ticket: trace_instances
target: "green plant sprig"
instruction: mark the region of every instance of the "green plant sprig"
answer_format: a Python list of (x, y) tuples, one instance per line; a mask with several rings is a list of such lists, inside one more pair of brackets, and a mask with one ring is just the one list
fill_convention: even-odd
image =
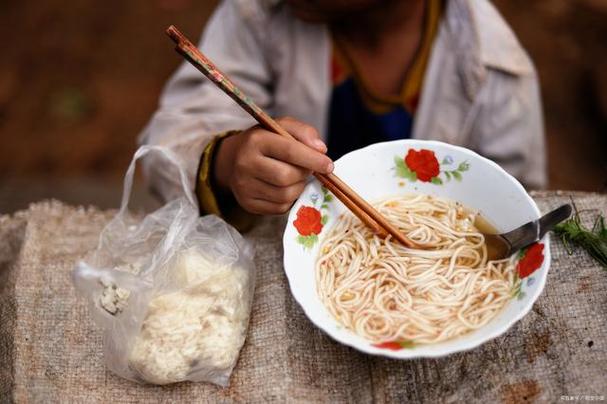
[(585, 249), (590, 255), (594, 259), (607, 271), (607, 228), (605, 224), (605, 218), (600, 214), (596, 219), (592, 229), (589, 229), (582, 224), (577, 209), (575, 215), (564, 222), (557, 225), (554, 230), (555, 234), (560, 237), (568, 251), (569, 254), (572, 254), (572, 244)]

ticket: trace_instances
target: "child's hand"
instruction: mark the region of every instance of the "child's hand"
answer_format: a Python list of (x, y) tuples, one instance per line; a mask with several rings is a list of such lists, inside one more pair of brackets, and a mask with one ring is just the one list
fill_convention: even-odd
[(252, 213), (261, 214), (282, 214), (289, 210), (304, 188), (306, 178), (313, 172), (328, 174), (333, 171), (333, 163), (325, 154), (327, 149), (314, 128), (291, 118), (278, 119), (279, 124), (298, 140), (289, 139), (255, 126), (240, 134), (226, 138), (220, 143), (215, 160), (214, 173), (216, 181), (220, 188), (231, 191), (242, 208)]

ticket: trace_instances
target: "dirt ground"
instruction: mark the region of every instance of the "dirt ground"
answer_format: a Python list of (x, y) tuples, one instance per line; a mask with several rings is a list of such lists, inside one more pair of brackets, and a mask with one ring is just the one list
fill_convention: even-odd
[(607, 0), (500, 0), (495, 2), (533, 59), (540, 77), (549, 154), (550, 187), (554, 189), (571, 189), (607, 192)]
[[(118, 183), (135, 147), (135, 138), (155, 108), (158, 95), (165, 81), (180, 61), (163, 31), (170, 24), (175, 24), (192, 38), (197, 39), (216, 1), (172, 0), (131, 0), (117, 3), (88, 0), (67, 3), (60, 0), (43, 0), (32, 2), (5, 0), (0, 3), (0, 33), (5, 40), (0, 65), (0, 188), (4, 202), (13, 192), (26, 192), (21, 199), (27, 199), (27, 182), (68, 185), (75, 179), (85, 184), (90, 178)], [(607, 0), (499, 0), (495, 3), (511, 24), (536, 63), (541, 79), (550, 161), (550, 188), (607, 191)], [(54, 196), (51, 184), (49, 191), (31, 197)], [(17, 189), (9, 184), (21, 184)]]

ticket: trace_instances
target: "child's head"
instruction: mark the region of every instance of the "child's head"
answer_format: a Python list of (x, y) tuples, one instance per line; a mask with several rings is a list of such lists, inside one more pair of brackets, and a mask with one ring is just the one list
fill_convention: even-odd
[(354, 13), (364, 12), (375, 7), (396, 0), (286, 0), (299, 18), (312, 22), (325, 22), (346, 17)]

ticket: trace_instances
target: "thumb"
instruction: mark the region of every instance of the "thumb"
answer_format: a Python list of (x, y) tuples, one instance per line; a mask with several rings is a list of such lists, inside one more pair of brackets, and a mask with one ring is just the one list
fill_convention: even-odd
[(288, 118), (279, 118), (277, 121), (282, 127), (299, 141), (307, 146), (316, 150), (321, 153), (325, 154), (327, 151), (327, 147), (320, 137), (320, 135), (317, 130), (313, 127), (295, 119), (286, 117)]

